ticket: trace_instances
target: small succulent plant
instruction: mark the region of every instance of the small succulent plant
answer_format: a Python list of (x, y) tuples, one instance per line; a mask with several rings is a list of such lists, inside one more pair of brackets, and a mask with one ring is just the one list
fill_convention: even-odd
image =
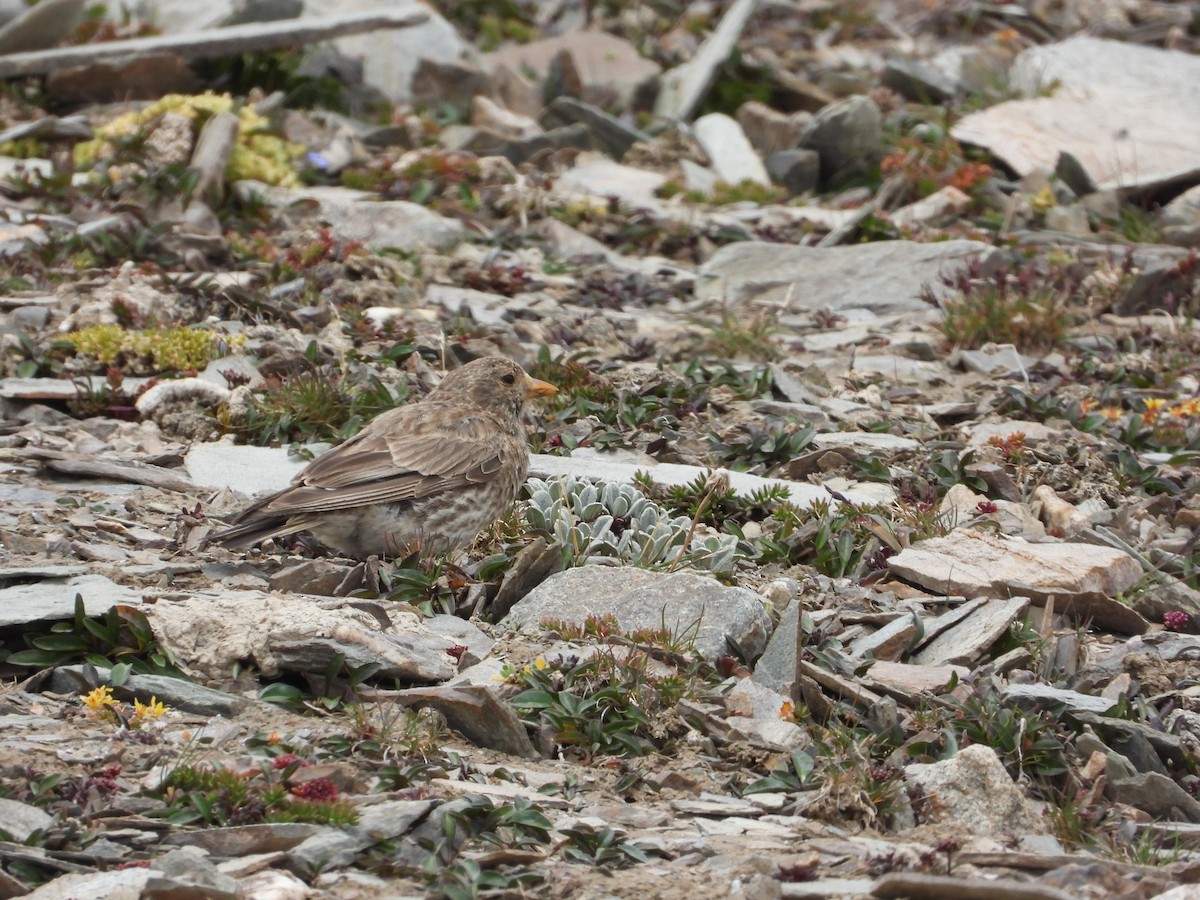
[(570, 564), (581, 565), (596, 557), (612, 558), (633, 566), (651, 568), (682, 566), (716, 572), (727, 572), (733, 567), (737, 541), (733, 536), (710, 534), (695, 536), (692, 520), (685, 516), (675, 516), (630, 485), (589, 481), (567, 475), (546, 481), (531, 479), (527, 486), (530, 496), (524, 515), (532, 528), (546, 531), (563, 546)]

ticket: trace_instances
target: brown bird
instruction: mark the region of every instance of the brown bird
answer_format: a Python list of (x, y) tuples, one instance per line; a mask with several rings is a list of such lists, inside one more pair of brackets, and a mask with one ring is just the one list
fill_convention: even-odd
[(308, 531), (324, 543), (354, 557), (407, 555), (415, 551), (439, 553), (465, 545), (513, 504), (528, 472), (529, 452), (522, 419), (528, 400), (557, 393), (555, 386), (530, 377), (519, 365), (503, 357), (486, 357), (448, 373), (425, 400), (389, 410), (370, 421), (358, 435), (311, 462), (285, 489), (258, 501), (238, 515), (231, 527), (213, 536), (212, 540), (239, 549), (268, 538)]

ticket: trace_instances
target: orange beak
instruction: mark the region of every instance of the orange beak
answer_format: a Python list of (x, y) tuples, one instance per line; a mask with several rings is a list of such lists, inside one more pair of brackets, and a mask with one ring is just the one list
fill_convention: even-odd
[(558, 393), (558, 389), (550, 383), (526, 376), (526, 384), (525, 388), (526, 396), (530, 398), (537, 398), (553, 396)]

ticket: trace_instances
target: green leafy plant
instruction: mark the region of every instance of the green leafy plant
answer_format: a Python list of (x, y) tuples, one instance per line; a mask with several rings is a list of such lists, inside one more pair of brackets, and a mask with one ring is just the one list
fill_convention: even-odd
[(166, 805), (146, 814), (164, 819), (176, 825), (195, 824), (212, 827), (270, 822), (304, 822), (335, 825), (354, 825), (358, 819), (354, 804), (339, 798), (339, 791), (326, 779), (292, 782), (291, 777), (302, 765), (302, 760), (279, 757), (258, 769), (236, 771), (217, 766), (181, 764), (172, 770), (155, 793)]
[(42, 668), (82, 662), (116, 671), (184, 677), (169, 649), (159, 644), (144, 613), (136, 607), (122, 605), (112, 606), (103, 617), (91, 617), (86, 614), (82, 595), (76, 594), (73, 619), (54, 623), (44, 632), (26, 632), (22, 638), (28, 649), (18, 650), (8, 655), (4, 662), (16, 666)]

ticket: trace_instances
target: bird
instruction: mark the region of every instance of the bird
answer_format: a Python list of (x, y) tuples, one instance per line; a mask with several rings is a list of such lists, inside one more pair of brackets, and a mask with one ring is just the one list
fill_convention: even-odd
[(529, 450), (523, 420), (529, 401), (557, 393), (556, 386), (529, 376), (521, 366), (505, 357), (480, 358), (447, 373), (427, 398), (386, 411), (370, 421), (357, 435), (309, 463), (284, 489), (254, 502), (209, 541), (238, 550), (267, 539), (306, 531), (331, 548), (355, 558), (403, 558), (412, 554), (446, 554), (465, 545), (510, 508), (525, 480), (529, 465)]

